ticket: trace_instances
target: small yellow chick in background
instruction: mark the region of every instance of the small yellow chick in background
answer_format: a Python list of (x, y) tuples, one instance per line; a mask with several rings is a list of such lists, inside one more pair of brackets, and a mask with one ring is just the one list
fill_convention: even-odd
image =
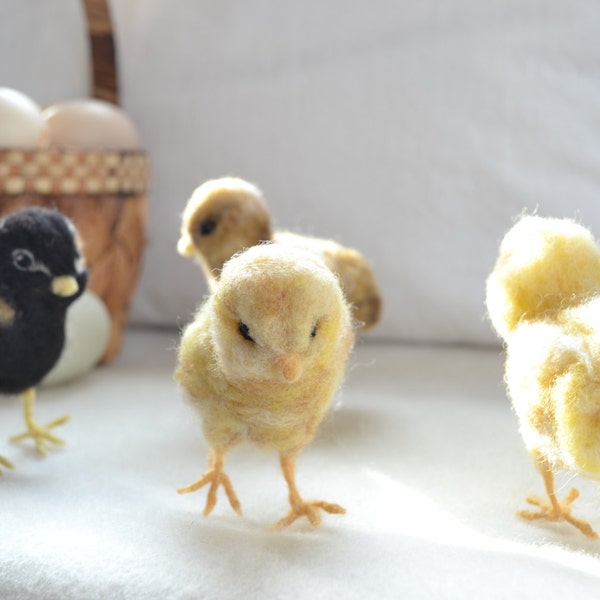
[(231, 448), (244, 441), (279, 453), (281, 466), (289, 491), (290, 512), (275, 525), (281, 529), (305, 515), (313, 527), (319, 524), (322, 510), (331, 513), (345, 513), (341, 506), (320, 501), (303, 501), (294, 482), (296, 454), (312, 440), (344, 375), (346, 362), (354, 340), (349, 309), (337, 279), (317, 257), (300, 249), (281, 244), (268, 243), (255, 246), (229, 260), (225, 265), (213, 293), (200, 308), (193, 321), (183, 331), (175, 377), (191, 403), (202, 415), (204, 435), (210, 447), (209, 470), (196, 482), (177, 491), (181, 493), (192, 492), (210, 483), (204, 514), (208, 515), (215, 505), (218, 486), (223, 486), (233, 509), (241, 515), (241, 508), (231, 483), (224, 471), (224, 457)]
[(524, 442), (543, 478), (549, 502), (534, 496), (527, 498), (528, 503), (538, 507), (538, 511), (521, 511), (519, 515), (529, 520), (568, 521), (591, 539), (598, 539), (590, 524), (571, 515), (571, 505), (579, 494), (572, 488), (561, 503), (557, 498), (554, 487), (554, 473), (561, 469), (595, 479), (600, 478), (600, 251), (589, 231), (573, 221), (525, 216), (507, 233), (501, 245), (497, 263), (487, 282), (487, 307), (493, 326), (506, 344), (506, 383), (519, 423)]
[(183, 256), (195, 257), (200, 264), (212, 289), (217, 281), (224, 263), (236, 253), (265, 241), (273, 241), (300, 247), (319, 255), (337, 276), (348, 301), (353, 308), (353, 316), (366, 332), (380, 320), (382, 300), (373, 270), (363, 255), (353, 249), (345, 247), (331, 240), (326, 240), (284, 232), (272, 232), (270, 216), (262, 193), (256, 186), (240, 178), (226, 177), (207, 181), (196, 189), (187, 204), (182, 217), (181, 234), (178, 244), (178, 252)]

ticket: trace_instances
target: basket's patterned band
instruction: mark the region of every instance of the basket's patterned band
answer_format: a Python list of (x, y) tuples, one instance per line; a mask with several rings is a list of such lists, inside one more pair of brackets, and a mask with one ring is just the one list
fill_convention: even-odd
[(146, 153), (139, 151), (118, 152), (52, 150), (24, 150), (8, 149), (0, 151), (0, 195), (16, 195), (32, 193), (44, 195), (70, 195), (74, 194), (89, 195), (140, 195), (146, 193), (149, 180), (149, 161)]

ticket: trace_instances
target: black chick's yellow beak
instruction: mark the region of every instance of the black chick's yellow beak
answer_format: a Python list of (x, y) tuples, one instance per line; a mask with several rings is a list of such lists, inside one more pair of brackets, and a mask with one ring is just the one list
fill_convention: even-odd
[(53, 294), (62, 297), (70, 297), (77, 293), (79, 289), (79, 285), (76, 279), (71, 276), (59, 276), (52, 279), (51, 284), (51, 290)]

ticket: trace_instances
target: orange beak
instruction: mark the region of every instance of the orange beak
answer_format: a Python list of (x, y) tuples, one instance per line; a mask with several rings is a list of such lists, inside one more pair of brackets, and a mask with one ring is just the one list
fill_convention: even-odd
[(294, 353), (289, 353), (281, 356), (275, 361), (275, 368), (280, 371), (286, 381), (292, 383), (299, 379), (303, 372), (303, 365), (300, 356)]

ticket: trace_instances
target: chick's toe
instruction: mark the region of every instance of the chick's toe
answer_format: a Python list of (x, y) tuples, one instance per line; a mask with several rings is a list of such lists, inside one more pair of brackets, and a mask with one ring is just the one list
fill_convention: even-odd
[(287, 515), (281, 519), (273, 526), (275, 530), (280, 530), (289, 526), (299, 518), (306, 517), (312, 527), (317, 527), (321, 521), (321, 510), (331, 514), (345, 514), (346, 510), (340, 505), (317, 500), (313, 501), (304, 501), (302, 500), (293, 504)]
[(24, 415), (26, 427), (26, 431), (10, 438), (11, 442), (16, 443), (28, 438), (32, 438), (36, 445), (37, 450), (41, 455), (46, 456), (47, 454), (46, 442), (50, 442), (57, 445), (63, 445), (64, 441), (60, 438), (52, 433), (50, 430), (65, 423), (71, 418), (68, 414), (55, 419), (46, 425), (39, 425), (34, 419), (33, 414), (33, 410), (35, 398), (35, 390), (32, 388), (22, 394), (22, 400), (24, 408)]
[(312, 527), (317, 527), (321, 521), (321, 510), (331, 514), (345, 514), (346, 510), (340, 505), (319, 500), (309, 501), (304, 501), (300, 495), (295, 480), (295, 456), (283, 454), (280, 458), (281, 469), (288, 486), (289, 494), (289, 500), (291, 508), (287, 515), (278, 521), (273, 527), (277, 530), (281, 530), (295, 522), (298, 518), (305, 517), (307, 518)]
[(538, 507), (539, 511), (531, 511), (527, 510), (517, 512), (519, 516), (529, 521), (538, 520), (547, 520), (552, 522), (565, 521), (571, 524), (579, 530), (590, 539), (598, 539), (598, 536), (589, 523), (575, 517), (571, 514), (572, 508), (572, 503), (579, 497), (579, 493), (577, 489), (571, 488), (561, 503), (556, 496), (554, 481), (554, 474), (549, 464), (538, 454), (536, 457), (536, 463), (544, 482), (548, 500), (543, 499), (533, 495), (527, 497), (527, 502), (532, 505)]
[(539, 520), (547, 520), (552, 522), (565, 521), (571, 524), (578, 529), (590, 539), (598, 539), (598, 535), (587, 521), (582, 520), (575, 517), (571, 514), (572, 507), (571, 506), (575, 499), (579, 497), (578, 489), (572, 488), (567, 494), (561, 503), (554, 498), (550, 501), (545, 500), (536, 496), (528, 496), (526, 501), (530, 504), (538, 507), (539, 511), (534, 511), (524, 510), (517, 513), (520, 517), (530, 521)]
[(195, 482), (187, 486), (178, 489), (177, 492), (181, 494), (194, 492), (208, 484), (210, 484), (203, 516), (208, 516), (216, 505), (218, 487), (221, 485), (224, 489), (231, 506), (238, 515), (242, 515), (241, 505), (228, 476), (223, 470), (224, 464), (224, 454), (213, 450), (210, 461), (210, 467), (208, 471), (204, 473), (202, 477)]

